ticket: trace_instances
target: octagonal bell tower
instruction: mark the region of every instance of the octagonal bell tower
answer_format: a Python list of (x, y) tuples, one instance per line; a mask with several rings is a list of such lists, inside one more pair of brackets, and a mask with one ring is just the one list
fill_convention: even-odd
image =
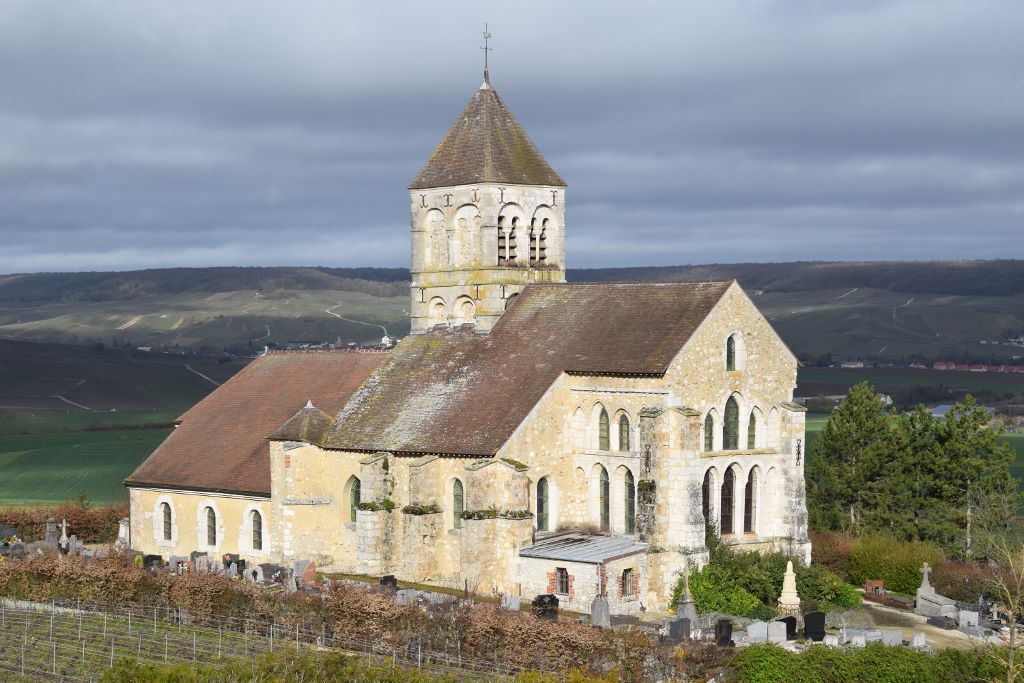
[(411, 333), (420, 333), (438, 326), (471, 326), (476, 332), (488, 332), (527, 283), (565, 283), (565, 183), (545, 160), (489, 82), (486, 78), (410, 186), (412, 263)]

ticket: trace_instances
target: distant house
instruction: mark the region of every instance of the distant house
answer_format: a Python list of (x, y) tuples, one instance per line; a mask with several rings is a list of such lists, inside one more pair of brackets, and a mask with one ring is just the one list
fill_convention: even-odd
[[(945, 418), (953, 406), (949, 404), (941, 404), (933, 407), (930, 410), (931, 415), (938, 418)], [(990, 417), (994, 417), (995, 413), (993, 409), (986, 406), (981, 406), (989, 415)]]
[(935, 370), (952, 370), (956, 369), (956, 363), (951, 361), (934, 361), (932, 368)]

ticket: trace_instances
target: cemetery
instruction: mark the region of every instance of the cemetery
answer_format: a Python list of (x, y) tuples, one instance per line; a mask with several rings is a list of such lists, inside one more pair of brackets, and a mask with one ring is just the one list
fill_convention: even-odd
[[(44, 539), (26, 544), (18, 540), (17, 530), (5, 529), (0, 558), (0, 614), (3, 624), (1, 668), (86, 681), (85, 673), (112, 667), (122, 660), (160, 664), (217, 662), (284, 651), (300, 657), (311, 648), (333, 647), (391, 660), (392, 665), (502, 677), (532, 670), (563, 670), (582, 665), (596, 675), (624, 664), (612, 654), (620, 637), (648, 644), (637, 652), (631, 680), (644, 680), (651, 670), (678, 674), (698, 652), (708, 674), (772, 647), (798, 654), (817, 647), (851, 655), (870, 648), (891, 647), (932, 657), (927, 634), (937, 628), (961, 634), (965, 643), (1000, 642), (1001, 622), (992, 610), (959, 603), (936, 592), (929, 580), (930, 566), (922, 565), (916, 605), (888, 600), (883, 581), (867, 581), (864, 597), (922, 621), (919, 631), (844, 624), (842, 614), (807, 606), (797, 589), (799, 566), (788, 560), (772, 618), (758, 619), (716, 612), (700, 613), (691, 590), (691, 571), (684, 571), (679, 598), (672, 618), (656, 613), (612, 614), (605, 590), (593, 596), (587, 613), (569, 609), (555, 594), (477, 596), (468, 592), (423, 590), (404, 586), (392, 575), (377, 577), (374, 585), (322, 574), (313, 561), (251, 564), (233, 553), (215, 557), (198, 551), (167, 557), (131, 553), (116, 543), (107, 548), (81, 545), (66, 521), (48, 523)], [(98, 576), (109, 576), (116, 566), (125, 580), (117, 589), (98, 588)], [(78, 597), (57, 599), (53, 597), (54, 577), (78, 590)], [(20, 566), (33, 578), (30, 582), (17, 579)], [(495, 633), (517, 633), (495, 640)], [(448, 623), (440, 637), (438, 623)], [(678, 656), (689, 652), (685, 666)]]

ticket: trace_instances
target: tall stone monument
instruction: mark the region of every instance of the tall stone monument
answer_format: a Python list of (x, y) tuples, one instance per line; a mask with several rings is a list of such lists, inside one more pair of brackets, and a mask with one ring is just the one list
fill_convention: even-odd
[(800, 613), (800, 600), (796, 586), (796, 579), (792, 561), (788, 561), (783, 583), (782, 591), (778, 601), (778, 607), (780, 612), (787, 615), (798, 616)]

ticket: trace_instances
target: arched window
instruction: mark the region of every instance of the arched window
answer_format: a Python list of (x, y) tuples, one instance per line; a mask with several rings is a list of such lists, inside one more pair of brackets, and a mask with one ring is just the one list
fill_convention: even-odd
[(610, 527), (610, 484), (608, 472), (604, 467), (600, 467), (599, 492), (600, 516), (600, 529), (603, 531), (608, 531)]
[(729, 468), (726, 472), (721, 490), (721, 500), (720, 533), (724, 535), (734, 533), (733, 526), (733, 508), (735, 481), (735, 475), (733, 469)]
[(756, 501), (758, 481), (757, 480), (757, 469), (753, 468), (750, 472), (745, 486), (744, 503), (744, 533), (754, 533), (756, 526)]
[(163, 540), (168, 541), (172, 541), (172, 512), (170, 504), (166, 502), (161, 503), (162, 523), (162, 532)]
[(507, 240), (507, 261), (512, 262), (516, 260), (517, 237), (518, 217), (513, 217), (511, 223), (508, 233)]
[(631, 472), (627, 470), (624, 479), (624, 529), (626, 534), (631, 534), (635, 533), (636, 523), (636, 492), (634, 478)]
[(713, 482), (710, 468), (704, 476), (702, 487), (702, 511), (706, 525), (712, 522), (710, 517), (711, 513), (711, 499)]
[(498, 219), (497, 236), (497, 258), (499, 266), (507, 260), (507, 238), (503, 222), (504, 224), (505, 217), (500, 215)]
[(206, 518), (206, 542), (207, 546), (217, 546), (217, 523), (216, 514), (212, 507), (208, 506), (205, 510)]
[(262, 515), (256, 510), (251, 511), (252, 539), (252, 549), (258, 551), (263, 549)]
[(747, 435), (747, 449), (752, 450), (756, 448), (756, 439), (757, 421), (755, 413), (752, 411), (749, 417)]
[(630, 426), (628, 417), (624, 414), (620, 416), (618, 427), (619, 448), (620, 451), (630, 451)]
[(542, 262), (546, 261), (546, 232), (548, 225), (549, 219), (545, 218), (542, 222), (539, 238), (538, 257), (538, 261)]
[(736, 371), (736, 341), (735, 336), (731, 336), (727, 339), (726, 356), (726, 367), (727, 371)]
[(453, 529), (461, 529), (462, 516), (465, 508), (464, 497), (464, 488), (461, 480), (455, 479), (453, 483), (452, 501), (453, 519)]
[(357, 522), (357, 513), (361, 499), (361, 483), (359, 479), (355, 477), (353, 477), (350, 482), (349, 489), (349, 512), (350, 522)]
[(609, 419), (607, 411), (602, 407), (599, 417), (599, 450), (606, 451), (610, 450)]
[(533, 219), (530, 226), (529, 243), (529, 260), (532, 264), (539, 260), (539, 240), (540, 230), (536, 223), (536, 219)]
[(538, 531), (548, 531), (549, 517), (549, 500), (548, 481), (547, 477), (542, 477), (537, 484), (536, 502), (537, 514), (537, 527)]
[(714, 421), (713, 416), (709, 413), (706, 417), (704, 423), (704, 451), (709, 452), (713, 451), (714, 435)]
[(734, 397), (730, 397), (727, 402), (724, 415), (723, 434), (723, 450), (734, 450), (738, 449), (738, 418), (739, 412), (738, 405)]

